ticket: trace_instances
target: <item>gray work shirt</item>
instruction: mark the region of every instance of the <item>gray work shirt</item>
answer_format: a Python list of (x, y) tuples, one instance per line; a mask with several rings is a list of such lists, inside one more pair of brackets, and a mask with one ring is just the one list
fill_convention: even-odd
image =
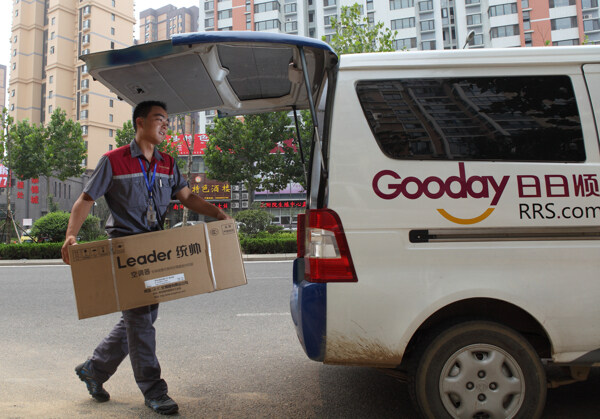
[[(83, 192), (87, 194), (94, 200), (104, 195), (111, 214), (106, 224), (107, 235), (112, 238), (142, 233), (161, 229), (159, 223), (149, 223), (147, 217), (149, 201), (149, 191), (145, 178), (151, 182), (155, 165), (156, 169), (155, 181), (152, 187), (153, 205), (159, 221), (163, 220), (168, 207), (169, 203), (181, 189), (188, 186), (188, 182), (181, 176), (175, 161), (170, 155), (160, 152), (155, 148), (152, 160), (148, 162), (134, 139), (130, 144), (108, 152), (102, 156)], [(140, 160), (145, 168), (143, 172)]]

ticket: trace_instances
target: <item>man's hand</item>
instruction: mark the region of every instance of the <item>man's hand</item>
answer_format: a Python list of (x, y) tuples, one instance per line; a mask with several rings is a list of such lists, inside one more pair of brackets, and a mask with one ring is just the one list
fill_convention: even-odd
[(77, 244), (77, 242), (76, 237), (72, 236), (68, 236), (65, 240), (65, 241), (61, 249), (61, 253), (63, 261), (67, 264), (70, 264), (68, 248), (69, 246)]

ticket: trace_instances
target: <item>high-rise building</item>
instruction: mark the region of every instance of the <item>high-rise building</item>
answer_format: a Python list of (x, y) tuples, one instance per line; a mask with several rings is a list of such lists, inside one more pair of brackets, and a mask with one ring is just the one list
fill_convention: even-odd
[(27, 1), (13, 0), (9, 94), (9, 111), (16, 121), (27, 119), (33, 123), (47, 123), (53, 111), (59, 107), (67, 112), (67, 117), (82, 124), (84, 137), (88, 148), (87, 168), (94, 168), (101, 155), (113, 148), (116, 130), (122, 127), (123, 123), (131, 118), (131, 106), (118, 100), (116, 95), (98, 82), (93, 81), (83, 61), (79, 60), (79, 56), (102, 50), (123, 48), (133, 45), (133, 27), (135, 23), (133, 0), (61, 0)]
[[(139, 21), (139, 26), (140, 42), (146, 43), (156, 41), (170, 39), (172, 35), (182, 33), (198, 31), (198, 18), (199, 10), (197, 6), (193, 6), (188, 8), (177, 8), (170, 4), (158, 9), (147, 9), (140, 12)], [(194, 131), (198, 132), (198, 114), (184, 116), (183, 120), (175, 116), (170, 118), (169, 128), (174, 132), (190, 134)]]
[(0, 65), (0, 109), (1, 109), (5, 106), (6, 100), (6, 93), (7, 91), (6, 87), (7, 72), (6, 74), (7, 68), (5, 65)]

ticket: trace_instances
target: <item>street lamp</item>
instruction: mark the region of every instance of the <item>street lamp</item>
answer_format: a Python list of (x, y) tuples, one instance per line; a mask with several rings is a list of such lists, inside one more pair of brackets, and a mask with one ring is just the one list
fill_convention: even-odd
[(474, 38), (475, 34), (475, 31), (473, 30), (471, 30), (468, 34), (466, 38), (465, 45), (464, 43), (463, 49), (465, 49), (470, 41)]

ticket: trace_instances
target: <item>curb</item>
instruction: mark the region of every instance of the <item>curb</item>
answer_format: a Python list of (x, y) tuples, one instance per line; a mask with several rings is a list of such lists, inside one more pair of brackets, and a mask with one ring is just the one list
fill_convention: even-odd
[[(16, 260), (0, 260), (0, 266), (16, 266), (62, 265), (68, 266), (60, 259), (20, 259)], [(252, 262), (285, 261), (293, 261), (296, 257), (296, 253), (290, 253), (288, 254), (278, 254), (242, 255), (244, 262)]]

